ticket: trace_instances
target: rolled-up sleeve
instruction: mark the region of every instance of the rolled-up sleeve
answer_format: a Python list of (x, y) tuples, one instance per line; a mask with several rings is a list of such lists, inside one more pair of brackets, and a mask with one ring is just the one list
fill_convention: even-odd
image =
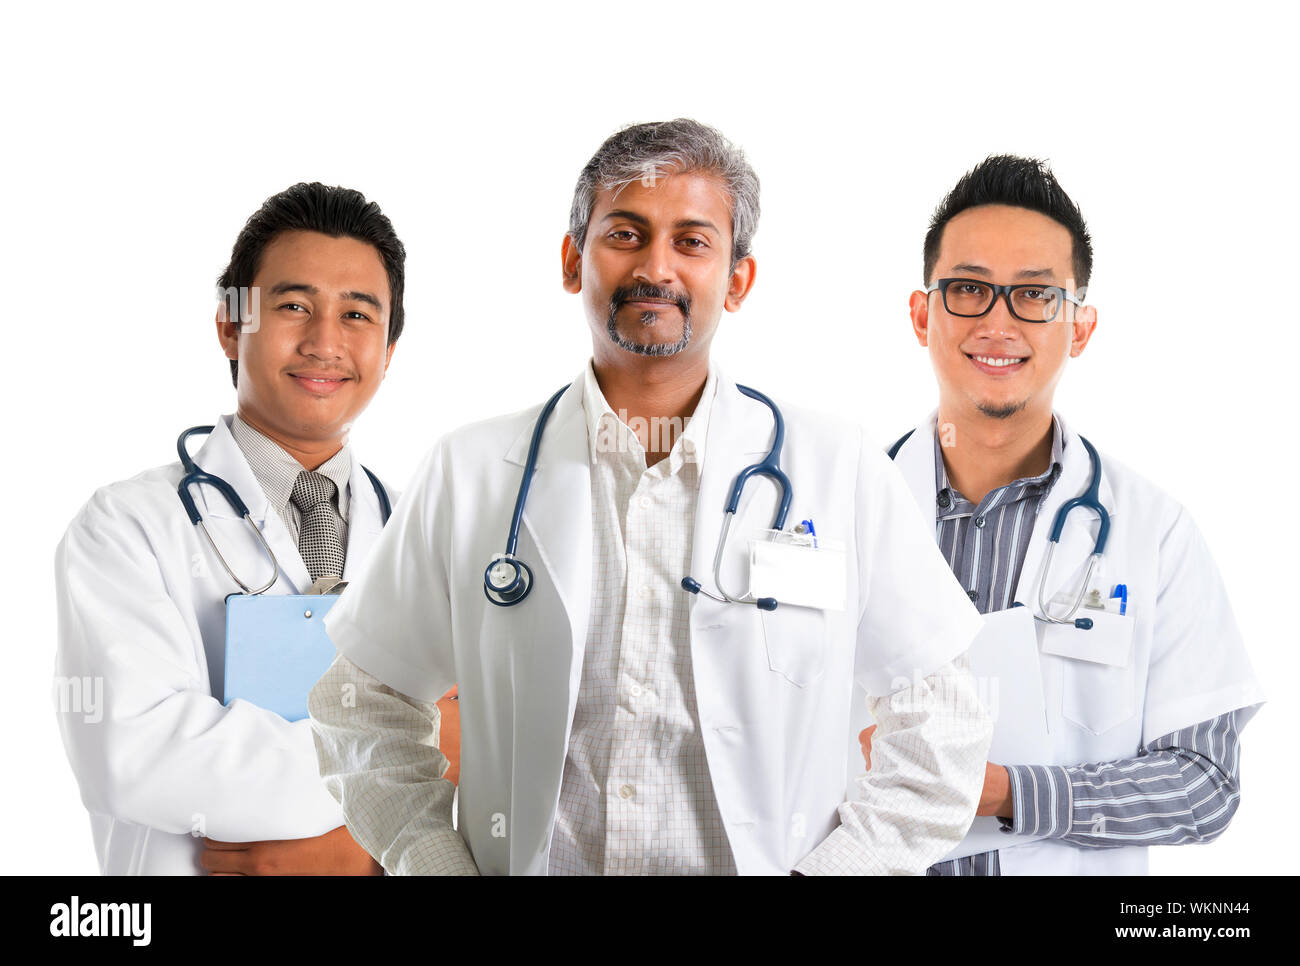
[(473, 875), (479, 873), (467, 846), (451, 822), (455, 785), (443, 778), (449, 763), (438, 747), (440, 716), (437, 705), (400, 694), (340, 655), (310, 693), (309, 707), (316, 750), (325, 787), (341, 806), (351, 835), (392, 874)]
[(992, 723), (977, 696), (977, 687), (964, 654), (932, 673), (891, 695), (869, 698), (870, 709), (879, 727), (872, 744), (872, 770), (857, 779), (859, 798), (839, 806), (840, 826), (795, 867), (803, 875), (843, 874), (917, 875), (954, 848), (970, 828), (982, 791), (987, 752), (992, 735)]

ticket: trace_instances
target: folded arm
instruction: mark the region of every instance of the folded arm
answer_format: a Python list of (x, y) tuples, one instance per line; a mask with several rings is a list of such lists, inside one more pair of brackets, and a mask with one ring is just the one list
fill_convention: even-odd
[(909, 686), (887, 696), (870, 698), (870, 709), (878, 725), (873, 741), (871, 771), (857, 779), (861, 799), (840, 805), (841, 826), (795, 867), (801, 874), (920, 874), (962, 840), (973, 819), (983, 783), (987, 751), (992, 732), (990, 719), (977, 698), (975, 683), (964, 654)]
[(451, 811), (455, 786), (444, 777), (449, 761), (438, 749), (440, 716), (436, 703), (420, 701), (393, 690), (340, 654), (310, 694), (309, 708), (321, 775), (330, 794), (340, 803), (351, 835), (392, 874), (476, 875), (478, 871), (464, 840), (453, 827)]
[[(289, 722), (275, 713), (238, 700), (227, 707), (209, 693), (203, 666), (204, 648), (192, 615), (168, 591), (159, 554), (146, 529), (108, 488), (95, 495), (68, 530), (55, 555), (59, 630), (55, 684), (64, 697), (78, 690), (81, 702), (61, 701), (58, 719), (66, 751), (88, 810), (174, 834), (192, 833), (229, 841), (298, 838), (319, 835), (342, 824), (342, 813), (320, 784), (308, 721)], [(92, 708), (84, 700), (87, 692), (98, 698)]]
[(1068, 766), (1009, 766), (1015, 817), (1002, 825), (1010, 831), (1057, 838), (1083, 848), (1111, 848), (1129, 845), (1170, 845), (1211, 841), (1225, 831), (1239, 804), (1239, 734), (1234, 711), (1151, 741), (1137, 756), (1109, 762)]

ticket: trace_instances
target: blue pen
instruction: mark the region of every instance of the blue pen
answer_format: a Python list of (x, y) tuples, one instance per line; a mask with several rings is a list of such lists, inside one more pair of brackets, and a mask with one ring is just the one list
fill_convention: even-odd
[(815, 528), (811, 519), (806, 519), (801, 521), (801, 526), (803, 526), (808, 534), (813, 537), (813, 544), (814, 548), (818, 548), (818, 542), (816, 538), (816, 533)]
[(1128, 593), (1126, 584), (1118, 584), (1115, 587), (1111, 597), (1120, 599), (1120, 610), (1119, 612), (1121, 616), (1125, 615), (1127, 603)]

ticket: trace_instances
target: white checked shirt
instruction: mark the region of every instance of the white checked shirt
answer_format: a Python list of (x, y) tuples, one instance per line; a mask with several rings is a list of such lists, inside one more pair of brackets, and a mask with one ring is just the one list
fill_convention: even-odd
[(699, 724), (690, 649), (689, 599), (679, 582), (689, 571), (704, 441), (718, 380), (712, 368), (695, 412), (675, 440), (668, 456), (647, 469), (645, 447), (608, 405), (588, 364), (582, 401), (588, 425), (593, 523), (592, 590), (581, 682), (565, 765), (549, 863), (550, 874), (733, 874), (736, 870), (712, 786)]

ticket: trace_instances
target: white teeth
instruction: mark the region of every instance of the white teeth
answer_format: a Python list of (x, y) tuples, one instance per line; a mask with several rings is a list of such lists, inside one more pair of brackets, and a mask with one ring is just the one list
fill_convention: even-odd
[(1007, 358), (1005, 357), (999, 358), (984, 356), (971, 356), (977, 361), (989, 366), (1002, 367), (1023, 362), (1023, 358)]

